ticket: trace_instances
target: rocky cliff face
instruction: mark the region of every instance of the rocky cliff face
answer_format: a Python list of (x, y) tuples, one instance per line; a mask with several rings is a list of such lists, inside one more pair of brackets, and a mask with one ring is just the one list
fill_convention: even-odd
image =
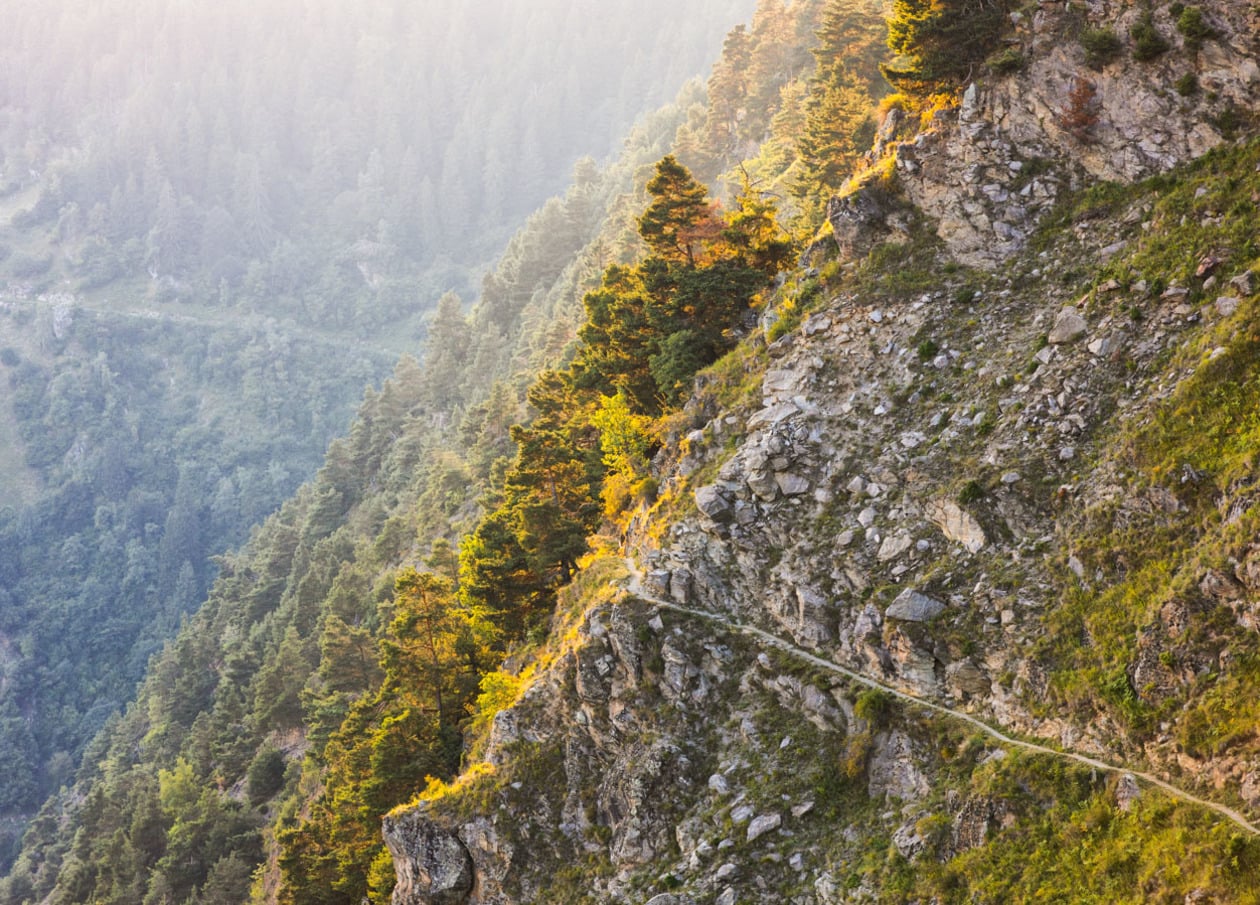
[[(831, 663), (905, 694), (1067, 748), (1149, 768), (1195, 792), (1244, 807), (1260, 807), (1260, 752), (1245, 733), (1199, 746), (1178, 710), (1224, 677), (1250, 675), (1260, 598), (1250, 465), (1215, 489), (1186, 458), (1139, 475), (1138, 451), (1189, 386), (1232, 356), (1256, 309), (1254, 215), (1260, 192), (1239, 189), (1228, 168), (1260, 171), (1260, 153), (1240, 153), (1167, 202), (1164, 187), (1107, 193), (1064, 209), (1069, 194), (1096, 180), (1132, 181), (1200, 157), (1226, 140), (1230, 118), (1257, 110), (1256, 10), (1225, 2), (1201, 4), (1212, 34), (1192, 53), (1167, 7), (1154, 10), (1154, 23), (1172, 44), (1162, 57), (1140, 65), (1127, 57), (1088, 71), (1073, 30), (1105, 23), (1125, 37), (1143, 13), (1136, 5), (1094, 3), (1086, 10), (1044, 0), (1016, 18), (1020, 73), (968, 88), (958, 109), (894, 151), (895, 122), (885, 132), (902, 198), (866, 193), (833, 206), (843, 261), (823, 303), (787, 335), (747, 356), (759, 373), (756, 396), (733, 403), (702, 385), (686, 410), (688, 422), (657, 460), (664, 502), (638, 522), (629, 543), (646, 573), (641, 594), (602, 592), (521, 702), (498, 716), (479, 777), (447, 797), (396, 814), (385, 827), (400, 879), (394, 903), (647, 902), (651, 905), (905, 901), (913, 889), (941, 890), (1042, 831), (1047, 841), (1080, 814), (1126, 815), (1159, 806), (1131, 775), (1055, 772), (960, 724), (913, 709), (825, 667)], [(1114, 631), (1067, 605), (1124, 584), (1137, 572), (1141, 535), (1176, 538), (1171, 591)], [(1088, 678), (1113, 705), (1048, 706), (1080, 696), (1060, 656), (1064, 644), (1096, 651), (1114, 642), (1122, 662)], [(1094, 84), (1097, 122), (1076, 135), (1061, 123), (1067, 96), (1080, 78)], [(1196, 902), (1227, 895), (1228, 876), (1188, 871), (1168, 887)], [(1199, 93), (1181, 95), (1171, 86), (1194, 73)], [(1228, 830), (1204, 824), (1205, 847)], [(977, 901), (1020, 901), (1010, 890)]]
[[(1260, 111), (1260, 14), (1249, 4), (1220, 0), (1198, 4), (1210, 35), (1190, 38), (1178, 29), (1178, 6), (1151, 5), (1149, 23), (1168, 48), (1145, 62), (1135, 59), (1134, 33), (1149, 12), (1143, 4), (1094, 0), (1086, 4), (1041, 0), (1012, 17), (1015, 27), (1005, 54), (1016, 75), (980, 78), (968, 87), (958, 108), (943, 114), (911, 140), (895, 144), (900, 117), (886, 125), (885, 143), (894, 155), (900, 181), (916, 206), (936, 222), (937, 232), (960, 262), (991, 267), (1021, 249), (1062, 192), (1095, 180), (1132, 182), (1197, 158), (1233, 136), (1241, 118)], [(1081, 39), (1091, 31), (1112, 33), (1120, 44), (1111, 59), (1091, 62)]]
[[(625, 597), (589, 611), (575, 634), (576, 643), (517, 706), (499, 716), (487, 756), (495, 770), (453, 797), (403, 811), (386, 820), (385, 837), (399, 867), (395, 903), (474, 903), (486, 905), (528, 901), (647, 901), (651, 903), (841, 901), (835, 860), (844, 850), (857, 857), (871, 816), (846, 814), (850, 802), (917, 803), (913, 819), (900, 819), (897, 845), (912, 854), (932, 847), (914, 829), (940, 763), (920, 734), (856, 715), (850, 684), (751, 644), (726, 626)], [(984, 798), (955, 796), (941, 805), (952, 852), (979, 846), (1002, 809)], [(1003, 754), (980, 744), (968, 755), (978, 762)]]

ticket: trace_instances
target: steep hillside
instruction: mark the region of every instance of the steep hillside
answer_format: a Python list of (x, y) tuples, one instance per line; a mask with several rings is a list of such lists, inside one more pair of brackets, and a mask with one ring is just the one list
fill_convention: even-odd
[[(461, 601), (470, 581), (450, 595), (471, 543), (451, 545), (502, 498), (533, 373), (543, 364), (561, 363), (583, 318), (583, 296), (611, 261), (633, 262), (641, 246), (635, 223), (645, 202), (647, 174), (679, 134), (707, 117), (703, 92), (692, 85), (674, 105), (646, 118), (627, 139), (621, 158), (604, 170), (582, 165), (569, 192), (546, 203), (512, 240), (467, 316), (454, 296), (443, 298), (433, 319), (423, 368), (406, 358), (380, 392), (368, 392), (347, 437), (333, 443), (318, 476), (260, 528), (240, 552), (224, 557), (209, 599), (154, 661), (135, 703), (92, 741), (70, 787), (47, 804), (25, 837), (20, 858), (0, 887), (3, 902), (153, 901), (353, 902), (387, 899), (394, 881), (379, 830), (380, 816), (424, 787), (426, 773), (448, 778), (458, 769), (460, 736), (483, 675), (490, 672), (521, 642), (522, 619), (505, 607), (491, 623)], [(758, 97), (777, 98), (783, 82), (808, 77), (819, 3), (784, 5), (768, 0), (746, 37), (756, 65), (747, 83)], [(548, 570), (531, 576), (531, 638), (543, 634), (558, 575)], [(484, 592), (531, 573), (505, 555), (479, 558)], [(443, 640), (436, 653), (415, 646), (415, 627), (428, 623)], [(499, 524), (495, 541), (505, 543), (516, 526)], [(866, 31), (879, 24), (867, 8)]]
[[(1183, 901), (1252, 901), (1259, 871), (1254, 723), (1253, 418), (1257, 250), (1250, 204), (1260, 152), (1251, 144), (1149, 185), (1077, 196), (999, 276), (947, 266), (942, 247), (923, 235), (823, 284), (823, 301), (793, 330), (711, 377), (662, 460), (663, 501), (633, 549), (646, 571), (645, 589), (592, 578), (564, 645), (517, 705), (498, 716), (475, 777), (386, 823), (406, 902), (463, 901), (426, 892), (428, 838), (470, 860), (468, 902), (645, 900), (676, 889), (682, 901)], [(874, 691), (845, 672), (979, 720), (1001, 733), (1115, 766), (1110, 771), (1004, 743), (970, 723)], [(1073, 223), (1113, 240), (1129, 238), (1118, 253), (1076, 237)], [(1215, 251), (1217, 280), (1189, 279), (1207, 249)], [(1248, 205), (1230, 217), (1213, 201), (1242, 188)], [(1178, 795), (1134, 778), (1142, 772), (1162, 778)], [(1195, 797), (1221, 804), (1238, 818), (1190, 802)]]
[[(473, 747), (477, 761), (456, 784), (433, 787), (385, 822), (399, 880), (394, 903), (632, 902), (1251, 902), (1260, 887), (1260, 805), (1254, 700), (1256, 330), (1260, 260), (1260, 149), (1255, 142), (1255, 14), (1229, 4), (1074, 8), (1048, 2), (1012, 15), (1014, 30), (986, 50), (986, 77), (958, 85), (957, 105), (908, 97), (885, 122), (870, 168), (829, 208), (832, 235), (778, 291), (760, 330), (698, 379), (687, 405), (663, 423), (665, 441), (651, 468), (660, 493), (629, 518), (627, 568), (614, 546), (577, 578), (548, 643), (521, 677), (522, 692)], [(1163, 138), (1135, 148), (1137, 129)]]
[[(439, 299), (453, 289), (469, 298), (489, 263), (534, 208), (572, 177), (589, 183), (632, 123), (702, 71), (729, 25), (752, 10), (747, 0), (714, 0), (682, 15), (658, 2), (619, 8), (597, 23), (566, 2), (496, 5), (307, 3), (104, 2), (20, 4), (7, 11), (0, 37), (0, 591), (0, 747), (9, 763), (0, 808), (0, 867), (10, 862), (24, 816), (70, 779), (88, 741), (132, 697), (149, 659), (203, 600), (217, 572), (214, 558), (235, 547), (318, 469), (331, 440), (346, 430), (368, 386), (378, 386), (403, 354), (418, 354), (430, 329), (440, 332)], [(610, 199), (605, 189), (536, 241), (563, 263), (587, 241)], [(475, 396), (510, 367), (485, 348)], [(532, 292), (560, 263), (520, 280), (519, 292)], [(461, 302), (451, 296), (441, 315), (462, 319)], [(512, 317), (524, 302), (503, 301)]]
[[(749, 28), (732, 31), (703, 101), (694, 93), (644, 126), (608, 173), (587, 171), (514, 239), (467, 319), (449, 298), (435, 317), (425, 369), (404, 361), (308, 484), (225, 565), (209, 600), (156, 662), (133, 707), (95, 739), (71, 787), (41, 812), (0, 895), (2, 902), (561, 903), (1256, 901), (1260, 869), (1254, 694), (1256, 339), (1260, 150), (1255, 141), (1255, 17), (1229, 3), (1077, 6), (895, 0), (883, 73), (897, 88), (875, 129), (871, 4), (765, 0)], [(1134, 152), (1135, 106), (1158, 112), (1160, 141)], [(717, 203), (688, 168), (734, 188)], [(813, 239), (798, 267), (792, 238)]]

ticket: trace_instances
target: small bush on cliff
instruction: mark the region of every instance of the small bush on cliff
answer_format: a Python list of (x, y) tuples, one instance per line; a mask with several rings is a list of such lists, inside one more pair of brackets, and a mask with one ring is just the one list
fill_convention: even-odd
[(859, 693), (854, 703), (854, 713), (858, 718), (870, 723), (873, 728), (883, 728), (892, 713), (895, 701), (894, 697), (887, 692), (878, 689), (868, 688)]
[(1204, 18), (1202, 10), (1198, 7), (1191, 6), (1183, 9), (1177, 17), (1176, 25), (1185, 40), (1185, 44), (1188, 49), (1196, 51), (1200, 48), (1204, 40), (1213, 37), (1214, 32)]
[(1079, 77), (1074, 80), (1072, 89), (1069, 93), (1067, 105), (1059, 116), (1059, 125), (1081, 142), (1085, 142), (1090, 140), (1099, 121), (1099, 105), (1096, 85), (1090, 80)]
[(1140, 62), (1147, 62), (1155, 59), (1167, 51), (1170, 45), (1156, 27), (1148, 10), (1132, 28), (1130, 32), (1134, 42), (1133, 58)]
[(1112, 30), (1108, 28), (1087, 28), (1080, 34), (1080, 42), (1085, 52), (1087, 64), (1094, 69), (1100, 69), (1118, 58), (1123, 48), (1123, 43), (1120, 37)]
[(1027, 60), (1019, 50), (1014, 48), (1006, 48), (991, 56), (986, 62), (990, 69), (997, 75), (1009, 75), (1021, 70), (1027, 65)]

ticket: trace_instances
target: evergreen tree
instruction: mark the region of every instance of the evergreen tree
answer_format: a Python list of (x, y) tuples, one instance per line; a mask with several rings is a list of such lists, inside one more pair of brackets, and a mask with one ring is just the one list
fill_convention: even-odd
[(752, 54), (752, 42), (746, 26), (740, 23), (727, 35), (721, 56), (715, 65), (708, 83), (709, 110), (707, 120), (707, 145), (712, 152), (722, 158), (737, 152), (739, 141), (739, 121), (746, 111), (748, 92), (748, 69)]
[(873, 100), (863, 83), (841, 63), (837, 63), (828, 73), (820, 73), (812, 83), (806, 105), (806, 120), (798, 143), (801, 171), (792, 190), (806, 204), (812, 199), (824, 199), (841, 188), (854, 171), (861, 156), (869, 147), (874, 135)]
[(357, 701), (322, 753), (327, 765), (323, 791), (312, 805), (309, 816), (278, 835), (281, 846), (280, 866), (286, 879), (279, 900), (292, 905), (357, 905), (367, 897), (369, 871), (384, 848), (378, 831), (383, 814), (421, 791), (428, 776), (449, 778), (458, 767), (462, 725), (486, 664), (486, 645), (492, 633), (475, 611), (461, 607), (448, 578), (407, 568), (396, 577), (392, 619), (380, 647), (380, 683), (371, 694)]
[(913, 96), (923, 96), (934, 92), (954, 90), (973, 75), (976, 68), (994, 48), (1006, 23), (1007, 0), (894, 0), (888, 22), (888, 47), (897, 57), (880, 69), (894, 88)]
[(639, 220), (639, 233), (655, 255), (668, 262), (695, 266), (697, 247), (705, 240), (716, 234), (717, 225), (711, 204), (707, 200), (707, 191), (673, 155), (667, 155), (657, 163), (655, 175), (646, 187), (652, 201)]

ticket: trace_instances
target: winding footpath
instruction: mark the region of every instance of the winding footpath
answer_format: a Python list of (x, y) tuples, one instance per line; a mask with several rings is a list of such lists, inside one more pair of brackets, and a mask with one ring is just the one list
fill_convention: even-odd
[(1209, 809), (1252, 835), (1260, 835), (1260, 828), (1248, 820), (1239, 812), (1225, 805), (1199, 797), (1151, 774), (1122, 765), (1114, 765), (1087, 755), (1053, 748), (1016, 738), (969, 714), (905, 692), (821, 657), (755, 626), (733, 622), (720, 614), (694, 609), (651, 595), (643, 588), (641, 574), (633, 558), (627, 557), (625, 561), (630, 577), (626, 590), (633, 596), (664, 609), (716, 623), (734, 632), (745, 635), (818, 667), (840, 675), (859, 685), (884, 692), (902, 701), (966, 723), (1007, 747), (1075, 762), (1106, 773), (1127, 774), (1163, 791), (1174, 799)]

